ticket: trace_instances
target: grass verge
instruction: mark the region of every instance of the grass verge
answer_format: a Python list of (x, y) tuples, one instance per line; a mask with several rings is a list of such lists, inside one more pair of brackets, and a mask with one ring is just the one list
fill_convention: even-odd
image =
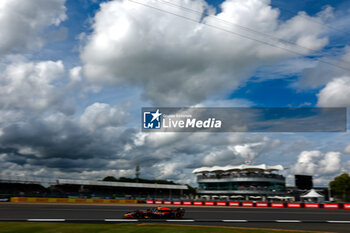
[(248, 229), (231, 227), (203, 226), (170, 225), (162, 224), (87, 224), (65, 223), (40, 223), (18, 222), (0, 222), (0, 233), (198, 233), (266, 233), (270, 232), (275, 233), (287, 233), (285, 232), (294, 233), (306, 233), (310, 231), (277, 230), (265, 229)]

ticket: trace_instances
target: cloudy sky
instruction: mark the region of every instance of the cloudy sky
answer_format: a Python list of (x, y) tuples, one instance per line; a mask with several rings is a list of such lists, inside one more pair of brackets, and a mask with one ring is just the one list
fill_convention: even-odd
[(0, 175), (87, 179), (100, 179), (108, 175), (133, 177), (136, 165), (140, 165), (142, 178), (170, 179), (180, 183), (196, 184), (192, 169), (203, 166), (239, 164), (249, 158), (256, 164), (265, 163), (271, 165), (281, 164), (288, 168), (284, 173), (293, 185), (293, 174), (312, 174), (316, 185), (324, 186), (335, 176), (350, 169), (350, 133), (140, 133), (140, 107), (160, 106), (271, 107), (350, 107), (350, 99), (350, 2), (318, 0), (297, 1), (267, 0), (175, 0), (116, 0), (110, 1), (88, 0), (0, 0)]

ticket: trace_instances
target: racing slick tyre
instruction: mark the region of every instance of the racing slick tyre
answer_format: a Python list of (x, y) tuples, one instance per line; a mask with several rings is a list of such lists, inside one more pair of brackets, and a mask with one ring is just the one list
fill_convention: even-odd
[(136, 212), (135, 214), (135, 218), (140, 219), (138, 218), (142, 218), (142, 214), (140, 212)]

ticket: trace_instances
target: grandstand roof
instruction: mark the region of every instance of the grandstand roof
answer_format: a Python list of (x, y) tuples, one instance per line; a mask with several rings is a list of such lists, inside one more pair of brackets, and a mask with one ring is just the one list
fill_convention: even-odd
[(23, 177), (4, 176), (0, 176), (0, 182), (15, 183), (44, 183), (56, 185), (65, 184), (83, 185), (102, 186), (122, 187), (129, 188), (142, 188), (163, 189), (167, 189), (186, 190), (189, 188), (185, 185), (181, 185), (161, 184), (141, 183), (121, 182), (94, 181), (92, 180), (83, 180), (61, 179), (38, 178)]
[(204, 167), (194, 169), (192, 173), (217, 173), (235, 171), (269, 171), (267, 172), (273, 171), (277, 171), (284, 170), (283, 166), (281, 165), (267, 166), (269, 165), (263, 164), (257, 165), (253, 165), (241, 164), (243, 165), (234, 166), (230, 165), (224, 166)]
[(83, 185), (104, 186), (124, 187), (135, 188), (145, 188), (166, 189), (181, 189), (186, 190), (189, 188), (185, 185), (180, 185), (160, 184), (142, 183), (122, 182), (116, 182), (98, 181), (80, 180), (76, 180), (60, 179), (58, 180), (59, 184), (74, 184)]

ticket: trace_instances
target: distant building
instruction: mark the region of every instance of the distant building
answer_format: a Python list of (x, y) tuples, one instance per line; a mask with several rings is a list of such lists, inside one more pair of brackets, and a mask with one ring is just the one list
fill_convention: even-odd
[(298, 189), (303, 190), (311, 190), (313, 187), (313, 177), (308, 175), (295, 175), (295, 185)]
[(238, 166), (230, 166), (230, 165), (222, 167), (217, 166), (211, 167), (203, 167), (193, 170), (193, 173), (197, 175), (197, 180), (198, 186), (197, 193), (202, 197), (216, 198), (239, 199), (251, 200), (258, 199), (256, 200), (279, 199), (283, 199), (286, 194), (285, 177), (276, 172), (284, 170), (283, 166), (280, 165), (270, 166), (264, 164), (256, 165), (243, 164)]
[[(89, 198), (93, 197), (108, 198), (125, 198), (144, 199), (148, 198), (167, 199), (180, 199), (188, 190), (187, 185), (167, 184), (139, 183), (123, 182), (96, 181), (92, 180), (55, 179), (43, 178), (20, 177), (0, 176), (0, 196), (27, 196), (40, 197), (44, 196), (59, 197), (78, 197)], [(43, 184), (49, 188), (45, 188), (39, 184)]]

